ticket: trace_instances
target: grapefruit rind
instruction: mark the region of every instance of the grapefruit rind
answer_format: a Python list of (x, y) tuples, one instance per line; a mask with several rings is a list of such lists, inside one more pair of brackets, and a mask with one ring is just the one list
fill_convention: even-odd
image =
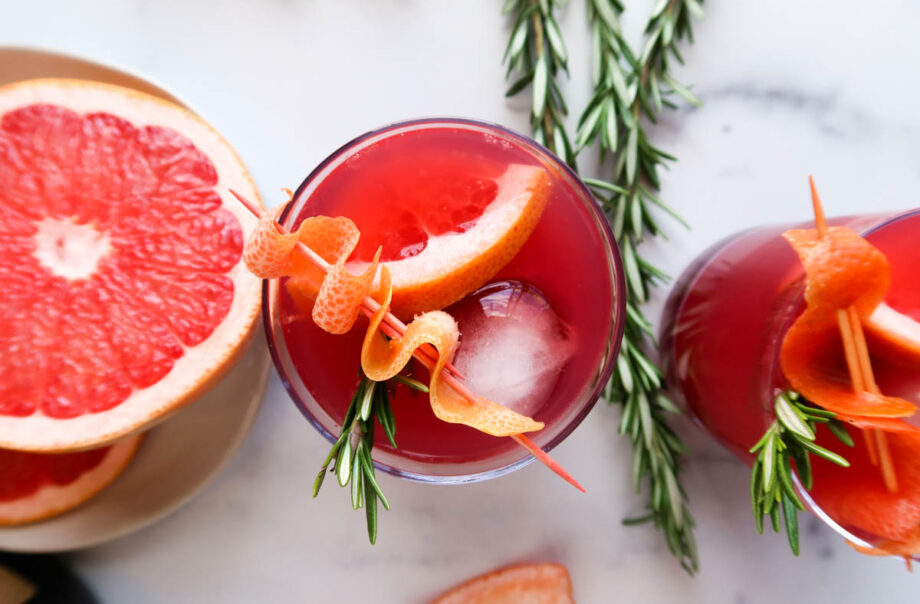
[(910, 317), (899, 312), (884, 303), (878, 306), (866, 321), (865, 325), (867, 332), (894, 348), (901, 354), (913, 357), (915, 362), (920, 363), (920, 323)]
[(36, 522), (68, 511), (82, 504), (104, 489), (120, 475), (134, 456), (143, 438), (142, 434), (128, 437), (112, 445), (99, 465), (84, 473), (71, 483), (63, 486), (51, 485), (42, 487), (36, 492), (25, 498), (8, 501), (0, 501), (0, 526), (8, 526)]
[(573, 589), (569, 573), (565, 566), (555, 563), (527, 564), (506, 567), (479, 576), (454, 588), (431, 602), (431, 604), (516, 604), (520, 603), (537, 604), (574, 604)]
[(863, 323), (882, 302), (890, 286), (890, 268), (886, 256), (850, 228), (832, 226), (824, 237), (815, 229), (791, 230), (783, 234), (800, 257), (806, 275), (805, 300), (808, 308), (795, 321), (783, 339), (780, 358), (783, 374), (795, 390), (828, 410), (851, 416), (884, 417), (906, 417), (916, 412), (916, 405), (905, 399), (866, 392), (854, 392), (846, 376), (832, 374), (823, 363), (829, 350), (839, 343), (838, 311), (853, 307)]
[[(28, 451), (74, 451), (98, 447), (147, 428), (182, 407), (199, 398), (218, 382), (241, 356), (257, 322), (261, 301), (261, 282), (247, 271), (242, 259), (224, 275), (234, 282), (234, 296), (228, 313), (210, 336), (200, 344), (186, 349), (167, 375), (150, 387), (136, 390), (118, 406), (103, 412), (86, 414), (65, 420), (55, 419), (36, 413), (27, 417), (0, 416), (0, 447)], [(233, 214), (241, 226), (244, 238), (254, 229), (257, 219), (228, 192), (234, 188), (261, 205), (257, 188), (239, 156), (216, 130), (189, 111), (162, 99), (122, 87), (90, 81), (62, 79), (41, 79), (19, 82), (0, 87), (0, 116), (19, 107), (35, 104), (55, 104), (80, 113), (107, 112), (127, 120), (137, 127), (148, 125), (165, 126), (183, 135), (209, 158), (217, 170), (218, 181), (213, 190), (222, 198), (222, 207)]]
[[(294, 233), (280, 233), (276, 220), (285, 207), (279, 206), (261, 216), (252, 236), (247, 240), (243, 254), (247, 268), (258, 277), (268, 279), (290, 275), (300, 296), (307, 296), (313, 305), (312, 318), (321, 329), (333, 334), (346, 334), (355, 323), (363, 300), (370, 293), (377, 269), (379, 253), (361, 274), (353, 275), (344, 265), (356, 247), (361, 235), (357, 228), (349, 218), (318, 216), (305, 219)], [(328, 274), (312, 263), (297, 248), (298, 243), (303, 244), (322, 258), (329, 265)]]

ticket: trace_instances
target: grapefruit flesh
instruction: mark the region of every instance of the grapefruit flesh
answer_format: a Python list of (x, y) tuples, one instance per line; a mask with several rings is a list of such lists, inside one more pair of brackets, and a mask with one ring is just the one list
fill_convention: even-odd
[(141, 440), (141, 436), (131, 436), (111, 446), (74, 453), (54, 454), (25, 452), (0, 449), (0, 467), (4, 468), (0, 481), (0, 525), (13, 525), (37, 521), (67, 511), (89, 499), (113, 481), (123, 470), (134, 455)]
[(170, 103), (128, 89), (77, 80), (33, 80), (0, 88), (0, 287), (5, 292), (0, 302), (0, 448), (40, 451), (80, 450), (107, 443), (143, 428), (199, 396), (231, 366), (256, 321), (259, 307), (259, 283), (240, 262), (243, 242), (256, 220), (226, 192), (232, 187), (257, 200), (259, 195), (239, 158), (220, 136), (196, 116)]
[(500, 569), (477, 577), (453, 589), (430, 603), (432, 604), (574, 604), (571, 579), (565, 566), (553, 563), (519, 565)]

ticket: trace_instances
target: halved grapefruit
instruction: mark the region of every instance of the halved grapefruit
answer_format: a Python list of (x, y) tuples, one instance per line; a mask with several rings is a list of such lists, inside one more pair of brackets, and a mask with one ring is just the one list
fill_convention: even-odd
[(13, 525), (38, 521), (67, 511), (86, 501), (107, 486), (122, 472), (134, 455), (141, 441), (142, 436), (131, 436), (107, 447), (73, 453), (56, 454), (24, 452), (0, 449), (0, 467), (4, 468), (0, 476), (0, 525)]
[(258, 201), (258, 193), (242, 161), (220, 135), (198, 117), (175, 105), (129, 89), (79, 80), (33, 80), (0, 87), (0, 288), (5, 293), (0, 299), (0, 448), (37, 451), (65, 451), (91, 448), (140, 430), (201, 395), (232, 365), (257, 320), (261, 284), (241, 263), (242, 243), (257, 221), (226, 191), (233, 187)]
[(504, 568), (476, 577), (465, 583), (458, 586), (430, 603), (432, 604), (574, 604), (571, 579), (565, 566), (555, 563), (517, 565)]

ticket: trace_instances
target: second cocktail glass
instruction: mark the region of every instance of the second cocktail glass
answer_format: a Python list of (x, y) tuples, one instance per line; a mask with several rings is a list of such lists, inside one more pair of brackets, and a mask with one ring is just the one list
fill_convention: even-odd
[[(780, 349), (786, 332), (803, 309), (804, 274), (799, 258), (781, 233), (791, 228), (812, 228), (807, 224), (752, 228), (721, 241), (702, 254), (681, 276), (667, 303), (663, 323), (662, 346), (669, 383), (679, 391), (696, 420), (734, 454), (750, 465), (755, 457), (748, 452), (774, 420), (773, 401), (778, 392), (788, 387), (780, 367)], [(914, 260), (920, 252), (920, 210), (886, 215), (855, 216), (831, 220), (829, 224), (849, 227), (862, 235), (889, 258), (893, 276), (885, 303), (916, 320), (920, 317), (920, 286), (914, 273)], [(844, 447), (819, 433), (819, 443), (844, 455), (853, 465), (845, 470), (818, 458), (814, 466), (815, 482), (811, 493), (799, 492), (812, 511), (854, 544), (871, 547), (880, 537), (860, 527), (846, 524), (832, 511), (839, 507), (838, 494), (846, 491), (848, 486), (864, 478), (882, 493), (881, 479), (868, 460), (863, 438), (855, 438), (855, 448)], [(920, 371), (879, 358), (873, 362), (882, 392), (919, 402)], [(912, 489), (903, 488), (900, 496), (914, 506)], [(840, 375), (847, 375), (841, 354)]]

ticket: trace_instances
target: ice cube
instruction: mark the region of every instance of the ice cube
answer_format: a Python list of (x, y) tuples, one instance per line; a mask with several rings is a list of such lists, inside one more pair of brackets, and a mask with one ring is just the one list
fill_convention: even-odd
[(538, 289), (520, 282), (504, 281), (487, 286), (463, 300), (450, 311), (458, 321), (461, 332), (460, 346), (453, 364), (466, 376), (465, 384), (473, 393), (532, 417), (547, 402), (566, 363), (573, 353), (572, 341), (567, 329)]

